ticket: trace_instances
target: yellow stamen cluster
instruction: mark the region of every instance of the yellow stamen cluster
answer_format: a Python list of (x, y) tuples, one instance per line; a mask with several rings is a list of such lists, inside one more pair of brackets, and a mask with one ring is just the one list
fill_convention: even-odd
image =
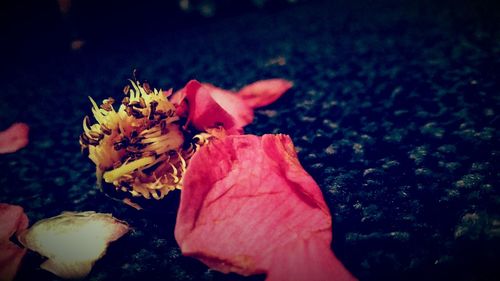
[(175, 113), (175, 107), (168, 99), (169, 94), (159, 90), (150, 90), (149, 85), (131, 81), (132, 88), (126, 87), (124, 91), (126, 95), (117, 111), (113, 107), (114, 99), (110, 98), (104, 100), (100, 107), (92, 98), (88, 97), (93, 105), (92, 112), (97, 123), (91, 125), (89, 117), (85, 117), (83, 124), (84, 133), (80, 136), (80, 143), (83, 149), (88, 149), (89, 157), (96, 165), (96, 173), (98, 185), (102, 187), (102, 180), (114, 186), (116, 190), (127, 192), (134, 196), (141, 196), (147, 199), (152, 198), (161, 199), (171, 191), (182, 187), (182, 177), (186, 169), (187, 161), (201, 144), (206, 141), (203, 136), (196, 136), (185, 144), (184, 135), (179, 124), (179, 118)]

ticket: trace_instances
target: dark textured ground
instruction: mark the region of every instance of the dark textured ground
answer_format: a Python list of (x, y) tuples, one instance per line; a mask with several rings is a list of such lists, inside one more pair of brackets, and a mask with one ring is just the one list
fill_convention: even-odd
[[(44, 56), (29, 56), (30, 48), (37, 55), (37, 41), (25, 45), (27, 56), (11, 58), (7, 73), (2, 75), (0, 127), (5, 128), (14, 121), (26, 121), (31, 127), (30, 146), (14, 154), (0, 155), (0, 201), (22, 205), (32, 222), (69, 210), (110, 212), (131, 224), (135, 231), (111, 245), (106, 255), (95, 266), (88, 280), (263, 280), (262, 276), (246, 278), (214, 272), (192, 259), (182, 257), (173, 237), (176, 198), (167, 199), (163, 212), (139, 212), (104, 197), (94, 186), (93, 164), (81, 153), (78, 143), (82, 118), (90, 112), (89, 95), (97, 99), (120, 96), (133, 68), (138, 68), (142, 79), (157, 87), (181, 87), (192, 77), (228, 88), (237, 88), (255, 80), (273, 77), (283, 77), (294, 81), (295, 87), (275, 104), (257, 111), (255, 121), (246, 131), (253, 134), (284, 133), (292, 136), (304, 166), (318, 182), (334, 217), (334, 250), (349, 270), (361, 280), (500, 280), (500, 179), (499, 168), (500, 38), (497, 9), (487, 3), (472, 3), (404, 4), (368, 2), (361, 5), (306, 3), (280, 10), (256, 11), (241, 16), (229, 16), (185, 27), (145, 28), (145, 32), (99, 43), (91, 42), (80, 52), (55, 54), (44, 51)], [(55, 276), (38, 268), (41, 258), (30, 252), (18, 276), (20, 280), (57, 280)], [(279, 56), (287, 60), (284, 66), (272, 62)]]

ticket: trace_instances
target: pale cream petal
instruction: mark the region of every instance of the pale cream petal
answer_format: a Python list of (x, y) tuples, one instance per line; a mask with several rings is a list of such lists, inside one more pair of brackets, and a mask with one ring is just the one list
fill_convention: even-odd
[(116, 219), (110, 214), (97, 213), (91, 211), (82, 213), (72, 212), (66, 212), (61, 215), (39, 221), (33, 225), (30, 229), (24, 231), (19, 235), (18, 239), (25, 247), (37, 252), (48, 259), (41, 267), (63, 278), (80, 278), (84, 277), (89, 273), (92, 266), (97, 260), (103, 256), (109, 243), (118, 239), (130, 230), (126, 223)]

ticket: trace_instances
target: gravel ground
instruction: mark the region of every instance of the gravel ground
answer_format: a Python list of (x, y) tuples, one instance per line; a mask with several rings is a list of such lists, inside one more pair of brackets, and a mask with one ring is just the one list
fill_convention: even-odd
[[(118, 97), (135, 67), (141, 78), (156, 87), (179, 89), (192, 77), (226, 88), (237, 88), (259, 79), (278, 77), (294, 80), (295, 87), (273, 105), (257, 110), (255, 121), (245, 132), (253, 134), (286, 133), (294, 139), (302, 164), (318, 182), (334, 217), (334, 251), (349, 270), (361, 280), (500, 280), (500, 173), (499, 119), (500, 103), (500, 29), (494, 18), (499, 14), (486, 6), (464, 2), (454, 5), (419, 3), (402, 5), (386, 4), (346, 5), (342, 1), (337, 4), (305, 3), (278, 11), (254, 12), (239, 16), (229, 16), (178, 29), (158, 28), (141, 34), (99, 44), (90, 43), (79, 52), (54, 54), (8, 66), (11, 70), (2, 77), (0, 128), (6, 128), (11, 122), (22, 121), (31, 126), (29, 146), (14, 154), (0, 155), (0, 201), (23, 206), (31, 222), (67, 211), (107, 211), (131, 224), (135, 231), (112, 244), (104, 258), (97, 262), (87, 280), (264, 280), (263, 275), (247, 278), (213, 272), (194, 259), (182, 257), (173, 236), (179, 193), (169, 195), (161, 208), (151, 208), (141, 212), (109, 199), (96, 189), (92, 163), (80, 151), (78, 142), (83, 116), (90, 114), (89, 96), (98, 99)], [(37, 266), (43, 259), (34, 253), (28, 253), (17, 280), (59, 280)]]

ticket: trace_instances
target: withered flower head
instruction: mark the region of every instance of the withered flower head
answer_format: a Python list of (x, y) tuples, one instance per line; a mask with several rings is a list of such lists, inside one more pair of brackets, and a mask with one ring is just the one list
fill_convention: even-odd
[(173, 190), (181, 188), (183, 175), (186, 169), (186, 161), (192, 156), (204, 135), (186, 138), (182, 130), (179, 117), (176, 113), (176, 107), (168, 100), (172, 90), (165, 92), (157, 89), (151, 90), (148, 84), (131, 81), (132, 89), (128, 85), (124, 90), (125, 96), (116, 111), (113, 105), (115, 99), (111, 98), (105, 99), (100, 106), (91, 98), (93, 116), (97, 123), (91, 124), (90, 117), (86, 116), (83, 123), (84, 132), (80, 138), (81, 149), (88, 149), (89, 157), (96, 165), (96, 173), (98, 185), (102, 188), (102, 180), (114, 186), (117, 191), (129, 192), (132, 196), (160, 199)]

